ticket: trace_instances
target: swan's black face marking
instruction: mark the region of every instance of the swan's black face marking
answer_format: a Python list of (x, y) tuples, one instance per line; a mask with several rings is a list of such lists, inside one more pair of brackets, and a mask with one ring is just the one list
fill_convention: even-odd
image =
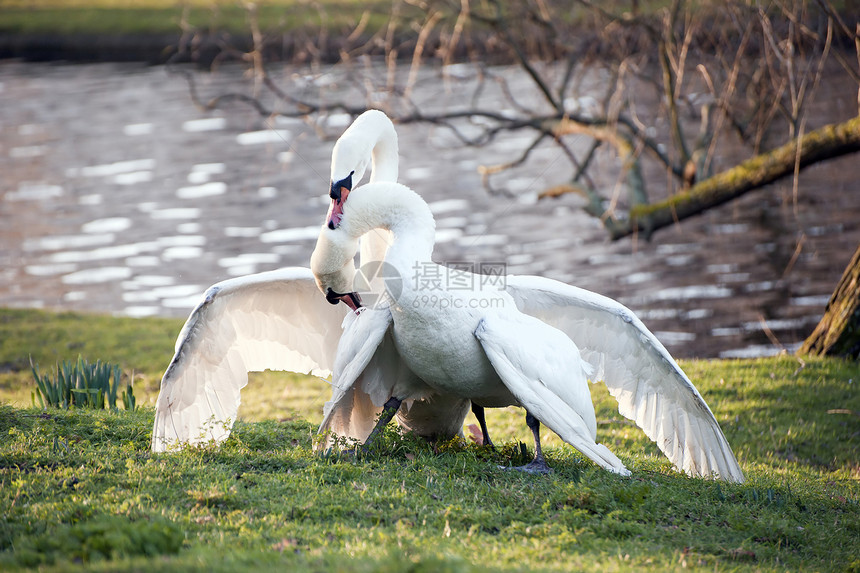
[(344, 188), (348, 191), (352, 189), (352, 177), (354, 174), (353, 170), (348, 176), (338, 181), (331, 184), (330, 193), (330, 197), (339, 203), (342, 199), (342, 194), (341, 189)]
[(354, 170), (348, 176), (336, 182), (332, 182), (329, 194), (332, 200), (332, 203), (327, 218), (327, 224), (329, 228), (333, 230), (339, 226), (343, 216), (343, 205), (346, 200), (348, 195), (352, 188), (352, 178)]
[(355, 312), (358, 313), (362, 307), (361, 298), (357, 292), (343, 293), (338, 293), (329, 288), (326, 294), (326, 300), (331, 304), (335, 305), (343, 301), (347, 306)]

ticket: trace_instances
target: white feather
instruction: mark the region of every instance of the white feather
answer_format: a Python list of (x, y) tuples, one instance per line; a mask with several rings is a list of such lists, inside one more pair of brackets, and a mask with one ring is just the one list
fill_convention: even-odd
[(228, 436), (238, 411), (241, 390), (247, 383), (249, 371), (284, 370), (328, 376), (334, 365), (336, 342), (340, 336), (340, 326), (347, 308), (328, 304), (317, 288), (312, 273), (306, 268), (287, 268), (217, 283), (207, 291), (202, 302), (192, 311), (177, 340), (175, 355), (163, 377), (157, 402), (152, 441), (153, 451), (166, 451), (184, 443), (198, 444), (223, 441)]
[(603, 381), (618, 404), (620, 413), (635, 422), (651, 438), (678, 469), (696, 476), (714, 475), (730, 481), (743, 482), (743, 474), (713, 414), (697, 389), (659, 341), (631, 311), (616, 301), (593, 292), (541, 277), (525, 276), (507, 276), (506, 291), (511, 294), (521, 310), (565, 332), (579, 348), (586, 360), (598, 366), (594, 379)]
[(488, 317), (480, 322), (475, 332), (496, 371), (523, 407), (567, 442), (603, 468), (625, 476), (631, 474), (619, 459), (604, 446), (596, 443), (596, 421), (586, 376), (588, 369), (581, 359), (577, 348), (565, 334), (536, 319), (530, 317), (510, 313)]

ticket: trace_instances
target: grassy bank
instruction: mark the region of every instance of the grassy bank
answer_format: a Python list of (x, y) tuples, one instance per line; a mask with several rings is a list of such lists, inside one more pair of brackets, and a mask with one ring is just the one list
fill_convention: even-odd
[[(248, 11), (244, 0), (0, 0), (0, 33), (110, 35), (179, 33), (182, 19), (193, 28), (247, 34)], [(349, 33), (365, 17), (364, 29), (372, 34), (386, 25), (392, 12), (393, 1), (389, 0), (322, 0), (318, 2), (303, 0), (259, 0), (255, 3), (262, 28), (288, 33), (299, 29), (313, 30), (323, 26), (332, 34)], [(620, 0), (603, 5), (610, 11), (623, 13), (635, 4), (640, 14), (654, 14), (672, 5), (668, 0)], [(829, 3), (850, 22), (856, 8), (849, 0), (835, 0)], [(403, 19), (425, 13), (410, 6), (422, 3), (404, 2), (398, 5), (398, 16)], [(574, 4), (562, 15), (575, 22), (589, 13), (581, 6)], [(709, 2), (690, 2), (694, 9), (707, 9)]]
[[(252, 44), (248, 3), (236, 0), (0, 0), (0, 58), (19, 58), (30, 61), (144, 61), (159, 65), (177, 57), (179, 62), (191, 59), (203, 66), (210, 65), (224, 43), (238, 50), (251, 50)], [(340, 0), (317, 2), (301, 0), (265, 0), (254, 3), (264, 41), (266, 58), (273, 60), (301, 59), (309, 42), (315, 43), (322, 59), (335, 62), (343, 41), (355, 32), (357, 38), (367, 39), (387, 26), (391, 11), (391, 2), (383, 0)], [(194, 53), (176, 52), (193, 37)], [(403, 13), (418, 13), (418, 8), (406, 6)]]
[[(183, 61), (190, 59), (207, 67), (225, 44), (242, 51), (250, 50), (252, 45), (248, 6), (254, 5), (264, 40), (263, 52), (267, 60), (307, 60), (308, 48), (324, 61), (337, 62), (341, 50), (369, 44), (372, 37), (385, 37), (396, 46), (400, 57), (411, 58), (421, 27), (429, 19), (436, 22), (436, 30), (426, 38), (432, 48), (437, 34), (448, 35), (457, 19), (457, 2), (441, 17), (449, 31), (443, 33), (437, 19), (441, 13), (421, 2), (381, 0), (259, 0), (253, 3), (242, 0), (0, 0), (0, 58), (19, 58), (36, 61), (145, 61), (164, 64), (174, 58)], [(487, 61), (511, 62), (510, 49), (490, 38), (489, 32), (479, 18), (472, 20), (463, 33), (472, 39), (455, 50), (454, 58), (482, 54)], [(658, 20), (663, 12), (673, 4), (667, 0), (617, 0), (600, 6), (626, 19), (635, 5), (638, 14)], [(593, 35), (594, 25), (591, 10), (574, 2), (559, 8), (554, 14), (579, 31), (572, 34), (585, 42)], [(857, 21), (857, 6), (845, 0), (836, 0), (830, 3), (845, 22)], [(687, 2), (693, 11), (705, 12), (721, 7), (723, 3), (708, 1)], [(194, 54), (176, 53), (183, 40), (191, 39), (183, 32), (195, 32)], [(370, 51), (381, 55), (380, 45)], [(844, 45), (853, 52), (853, 41)]]
[(305, 571), (455, 571), (683, 569), (848, 571), (860, 569), (860, 470), (859, 365), (833, 360), (799, 361), (792, 357), (745, 361), (686, 361), (682, 363), (713, 408), (749, 479), (745, 485), (730, 485), (678, 476), (639, 430), (620, 419), (604, 390), (594, 387), (600, 437), (634, 470), (632, 478), (620, 478), (600, 470), (553, 437), (545, 440), (554, 475), (544, 477), (501, 471), (497, 466), (520, 462), (519, 440), (529, 444), (521, 410), (491, 410), (490, 430), (502, 446), (495, 452), (473, 445), (445, 444), (435, 447), (389, 432), (382, 453), (356, 460), (313, 454), (312, 436), (328, 391), (316, 378), (270, 374), (256, 376), (243, 394), (243, 418), (224, 447), (156, 456), (148, 452), (152, 407), (130, 412), (41, 411), (29, 407), (28, 353), (46, 369), (56, 360), (78, 356), (120, 363), (128, 375), (134, 367), (140, 403), (151, 401), (181, 323), (173, 320), (111, 318), (77, 314), (2, 310), (0, 314), (0, 427), (0, 568), (127, 570), (227, 570), (284, 567)]
[[(181, 32), (180, 24), (184, 20), (192, 28), (246, 34), (248, 30), (248, 13), (242, 2), (229, 0), (0, 0), (0, 32), (27, 34), (78, 34), (87, 35), (168, 34)], [(324, 24), (334, 31), (354, 26), (366, 13), (379, 27), (390, 11), (391, 2), (379, 0), (364, 1), (346, 0), (312, 3), (299, 0), (267, 0), (257, 3), (261, 25), (265, 28), (287, 32), (301, 28), (312, 29)]]

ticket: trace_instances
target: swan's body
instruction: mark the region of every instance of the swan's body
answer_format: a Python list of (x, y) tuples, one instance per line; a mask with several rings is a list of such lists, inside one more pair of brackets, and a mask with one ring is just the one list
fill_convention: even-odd
[[(342, 203), (342, 217), (323, 231), (317, 248), (334, 246), (327, 257), (330, 267), (351, 266), (351, 256), (337, 262), (332, 254), (375, 227), (385, 228), (394, 236), (384, 261), (403, 277), (397, 292), (387, 283), (390, 307), (362, 312), (352, 325), (364, 340), (364, 358), (335, 371), (333, 380), (337, 389), (327, 408), (322, 430), (338, 413), (342, 396), (365, 392), (381, 405), (436, 395), (465, 398), (485, 408), (518, 404), (602, 467), (625, 475), (628, 471), (613, 453), (595, 441), (596, 425), (586, 378), (591, 368), (580, 356), (580, 347), (618, 400), (621, 413), (634, 419), (680, 469), (695, 475), (715, 475), (733, 481), (743, 481), (742, 473), (712, 413), (694, 387), (661, 344), (628, 309), (610, 299), (550, 280), (533, 277), (508, 277), (504, 290), (444, 289), (453, 271), (432, 262), (434, 223), (427, 205), (413, 192), (399, 184), (377, 183), (354, 189)], [(406, 373), (398, 378), (366, 376), (362, 369), (375, 361), (377, 348)], [(423, 280), (426, 276), (443, 278), (436, 281)]]

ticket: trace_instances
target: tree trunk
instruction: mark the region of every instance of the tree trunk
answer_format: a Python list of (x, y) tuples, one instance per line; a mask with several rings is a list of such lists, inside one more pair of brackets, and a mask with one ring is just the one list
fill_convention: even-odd
[(800, 140), (800, 150), (796, 139), (770, 152), (756, 156), (735, 167), (700, 182), (689, 189), (658, 203), (632, 206), (628, 221), (617, 221), (609, 230), (613, 241), (640, 231), (647, 239), (656, 230), (688, 217), (698, 214), (710, 208), (727, 202), (749, 191), (763, 186), (794, 173), (796, 166), (800, 169), (820, 161), (860, 151), (860, 115), (843, 123), (827, 126), (804, 135)]
[(860, 247), (859, 245), (825, 308), (825, 314), (811, 335), (807, 338), (797, 353), (801, 354), (839, 356), (854, 359), (860, 358)]

